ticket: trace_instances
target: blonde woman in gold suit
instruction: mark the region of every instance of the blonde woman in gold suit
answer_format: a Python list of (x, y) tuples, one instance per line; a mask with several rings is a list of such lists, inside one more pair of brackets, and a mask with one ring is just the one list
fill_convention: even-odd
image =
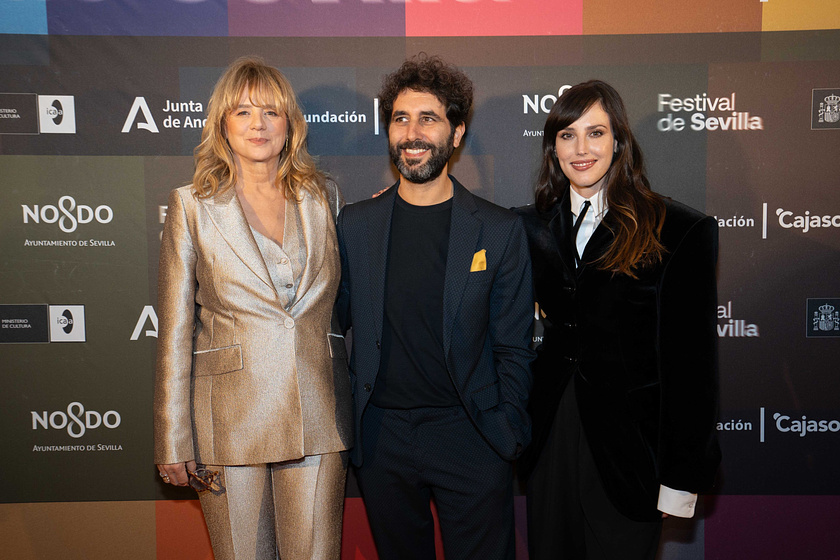
[(352, 412), (344, 341), (331, 318), (341, 273), (333, 220), (343, 202), (336, 185), (319, 173), (305, 147), (307, 127), (290, 85), (279, 71), (252, 57), (235, 61), (216, 84), (209, 103), (207, 122), (195, 155), (194, 184), (171, 192), (161, 247), (159, 286), (160, 323), (154, 407), (155, 459), (164, 483), (201, 488), (200, 499), (216, 559), (298, 559), (339, 559), (347, 448), (352, 446)]

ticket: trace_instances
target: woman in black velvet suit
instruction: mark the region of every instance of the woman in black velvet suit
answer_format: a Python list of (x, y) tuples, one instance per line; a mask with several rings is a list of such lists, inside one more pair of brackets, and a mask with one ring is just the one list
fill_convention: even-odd
[(536, 296), (545, 321), (544, 338), (533, 366), (534, 384), (530, 405), (533, 422), (533, 441), (519, 465), (527, 476), (530, 559), (654, 559), (664, 515), (692, 517), (697, 493), (711, 486), (720, 458), (714, 425), (717, 405), (716, 292), (717, 224), (712, 218), (653, 192), (644, 173), (642, 155), (630, 129), (623, 102), (613, 87), (593, 80), (570, 88), (556, 103), (545, 122), (542, 164), (535, 205), (520, 209), (530, 241)]

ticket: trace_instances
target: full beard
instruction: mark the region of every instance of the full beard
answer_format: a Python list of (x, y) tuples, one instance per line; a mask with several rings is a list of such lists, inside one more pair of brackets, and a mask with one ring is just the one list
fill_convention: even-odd
[[(416, 184), (422, 184), (438, 179), (454, 151), (454, 130), (445, 143), (436, 145), (417, 140), (389, 146), (390, 157), (400, 173), (407, 180)], [(402, 153), (403, 149), (430, 149), (429, 159), (423, 164), (419, 165), (411, 165), (412, 159), (407, 157), (403, 160)]]

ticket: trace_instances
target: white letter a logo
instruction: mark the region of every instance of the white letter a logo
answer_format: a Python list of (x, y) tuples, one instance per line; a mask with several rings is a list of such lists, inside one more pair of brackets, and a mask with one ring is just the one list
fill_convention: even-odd
[(145, 331), (145, 335), (148, 337), (153, 337), (157, 338), (158, 334), (158, 318), (153, 306), (147, 305), (143, 309), (132, 334), (130, 340), (134, 341), (139, 339), (139, 337), (148, 320), (151, 322), (153, 328)]
[(141, 110), (145, 119), (145, 122), (138, 122), (136, 126), (139, 128), (148, 130), (154, 133), (160, 133), (144, 97), (136, 97), (125, 122), (121, 132), (126, 134), (130, 131), (139, 110)]

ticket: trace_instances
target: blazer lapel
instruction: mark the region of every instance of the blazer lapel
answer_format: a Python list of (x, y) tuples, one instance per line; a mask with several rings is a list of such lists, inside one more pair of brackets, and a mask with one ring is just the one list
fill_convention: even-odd
[(575, 248), (571, 236), (573, 224), (573, 217), (571, 213), (571, 201), (568, 188), (558, 204), (554, 205), (555, 215), (549, 223), (549, 228), (552, 234), (556, 244), (561, 263), (561, 269), (567, 281), (574, 281), (576, 269), (574, 255)]
[(481, 249), (478, 245), (482, 230), (482, 222), (474, 216), (477, 208), (472, 194), (451, 176), (454, 190), (447, 261), (446, 267), (443, 306), (443, 341), (445, 353), (449, 353), (454, 320), (462, 298), (470, 272), (471, 265), (475, 252)]
[(201, 200), (203, 206), (222, 237), (238, 257), (261, 280), (276, 291), (261, 253), (252, 234), (251, 230), (233, 187), (226, 191), (211, 198)]
[(317, 277), (324, 263), (328, 219), (327, 215), (328, 209), (310, 194), (306, 192), (297, 208), (299, 213), (302, 231), (306, 246), (306, 264), (297, 292), (296, 302), (301, 301), (302, 297), (310, 288)]
[(394, 205), (396, 200), (397, 183), (372, 201), (369, 207), (369, 218), (367, 222), (367, 261), (369, 265), (367, 272), (369, 285), (368, 293), (372, 295), (369, 306), (376, 329), (377, 337), (381, 339), (382, 325), (384, 314), (385, 284), (389, 242)]
[(586, 245), (581, 260), (581, 265), (576, 274), (580, 276), (582, 272), (596, 260), (602, 256), (613, 240), (614, 236), (605, 223), (609, 211), (593, 233)]

